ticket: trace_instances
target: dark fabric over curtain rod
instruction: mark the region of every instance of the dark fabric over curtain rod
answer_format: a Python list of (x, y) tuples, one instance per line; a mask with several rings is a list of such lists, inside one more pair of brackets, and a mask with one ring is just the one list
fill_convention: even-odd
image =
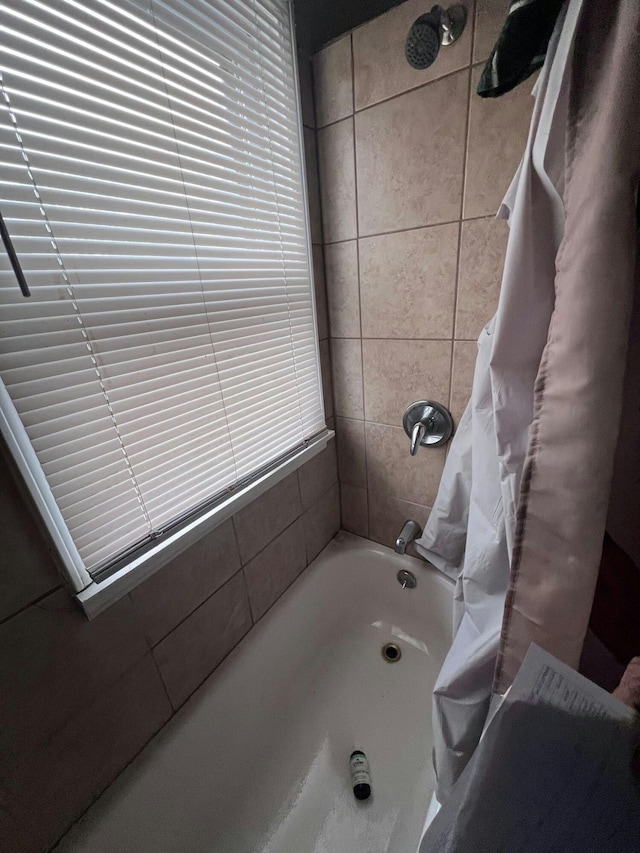
[(543, 65), (549, 41), (564, 0), (512, 0), (507, 17), (497, 41), (485, 65), (477, 90), (478, 95), (485, 98), (495, 98), (510, 91), (530, 76)]

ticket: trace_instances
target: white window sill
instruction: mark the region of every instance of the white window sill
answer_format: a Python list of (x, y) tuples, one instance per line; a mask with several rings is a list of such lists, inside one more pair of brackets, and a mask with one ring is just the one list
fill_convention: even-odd
[(88, 618), (92, 619), (111, 604), (123, 597), (158, 570), (280, 481), (321, 452), (335, 435), (333, 431), (327, 430), (306, 447), (252, 483), (232, 494), (224, 501), (175, 532), (164, 537), (142, 555), (133, 558), (131, 562), (100, 582), (94, 582), (76, 594), (76, 598)]

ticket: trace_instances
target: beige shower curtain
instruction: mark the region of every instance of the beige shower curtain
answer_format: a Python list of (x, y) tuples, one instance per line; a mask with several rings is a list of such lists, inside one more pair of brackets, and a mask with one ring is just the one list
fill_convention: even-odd
[(439, 801), (446, 799), (478, 743), (493, 694), (508, 688), (532, 640), (574, 668), (578, 665), (589, 620), (600, 562), (622, 404), (629, 327), (635, 287), (637, 189), (640, 170), (640, 0), (567, 0), (560, 14), (536, 88), (536, 103), (525, 154), (500, 212), (509, 219), (510, 232), (498, 312), (481, 334), (471, 400), (453, 439), (432, 513), (416, 546), (424, 557), (455, 579), (454, 640), (435, 685), (433, 704), (434, 760)]
[(568, 132), (565, 143), (564, 236), (556, 258), (555, 305), (534, 391), (534, 414), (520, 492), (509, 583), (494, 682), (495, 692), (503, 692), (510, 684), (532, 640), (568, 664), (577, 668), (589, 619), (600, 560), (621, 411), (629, 327), (634, 295), (637, 230), (636, 210), (640, 162), (640, 0), (585, 0), (577, 27), (571, 74)]

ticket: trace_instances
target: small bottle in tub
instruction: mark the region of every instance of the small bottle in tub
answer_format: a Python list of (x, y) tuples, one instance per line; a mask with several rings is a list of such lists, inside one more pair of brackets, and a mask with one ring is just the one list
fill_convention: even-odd
[(360, 750), (354, 750), (350, 757), (350, 765), (353, 791), (355, 796), (358, 800), (365, 800), (369, 798), (371, 793), (371, 786), (369, 766), (368, 760), (364, 752)]

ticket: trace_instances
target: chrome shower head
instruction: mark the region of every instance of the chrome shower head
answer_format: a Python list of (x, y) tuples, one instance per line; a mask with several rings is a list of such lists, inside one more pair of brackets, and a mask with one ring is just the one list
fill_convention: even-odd
[(423, 70), (427, 68), (436, 60), (440, 47), (440, 18), (432, 12), (419, 16), (411, 27), (405, 41), (405, 56), (409, 64), (417, 70)]
[(441, 45), (447, 46), (453, 43), (463, 32), (466, 22), (466, 8), (461, 5), (453, 5), (446, 11), (440, 6), (434, 6), (429, 13), (424, 14), (417, 18), (411, 27), (405, 41), (405, 56), (409, 64), (414, 68), (420, 70), (426, 69), (435, 61)]

